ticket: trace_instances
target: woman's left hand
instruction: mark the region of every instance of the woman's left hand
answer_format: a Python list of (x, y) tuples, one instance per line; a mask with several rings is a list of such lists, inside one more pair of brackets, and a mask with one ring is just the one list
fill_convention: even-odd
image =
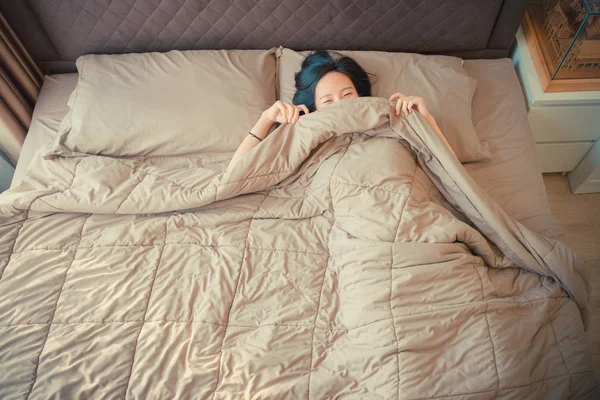
[(396, 115), (400, 115), (401, 110), (407, 115), (414, 109), (415, 109), (421, 114), (428, 119), (432, 117), (427, 108), (424, 102), (423, 98), (415, 96), (408, 96), (398, 92), (389, 97), (389, 101), (397, 100), (395, 107)]

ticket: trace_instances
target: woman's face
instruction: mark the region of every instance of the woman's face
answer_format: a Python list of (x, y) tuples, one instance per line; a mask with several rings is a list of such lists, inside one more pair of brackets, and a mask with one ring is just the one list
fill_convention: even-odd
[(323, 76), (318, 82), (315, 89), (315, 105), (317, 110), (327, 105), (332, 104), (340, 100), (348, 98), (358, 98), (359, 96), (350, 78), (342, 73), (336, 71), (332, 71)]

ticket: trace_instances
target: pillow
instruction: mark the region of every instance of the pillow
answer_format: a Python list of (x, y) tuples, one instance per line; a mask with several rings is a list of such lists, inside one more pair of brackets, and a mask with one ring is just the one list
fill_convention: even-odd
[(79, 74), (77, 86), (69, 100), (70, 111), (62, 124), (51, 154), (66, 155), (72, 152), (114, 156), (187, 156), (202, 153), (233, 153), (260, 117), (262, 112), (276, 102), (276, 70), (275, 49), (267, 50), (210, 50), (114, 55), (86, 55), (78, 58), (76, 63)]
[[(368, 73), (376, 75), (372, 85), (372, 96), (389, 98), (395, 92), (422, 97), (430, 112), (461, 162), (470, 162), (490, 159), (490, 153), (486, 142), (482, 142), (477, 135), (472, 120), (471, 105), (477, 82), (462, 69), (462, 59), (446, 56), (429, 56), (407, 53), (394, 53), (371, 51), (338, 51), (356, 60)], [(295, 92), (295, 83), (294, 74), (301, 69), (302, 60), (311, 52), (298, 52), (281, 47), (277, 50), (279, 81), (279, 100), (291, 103)]]

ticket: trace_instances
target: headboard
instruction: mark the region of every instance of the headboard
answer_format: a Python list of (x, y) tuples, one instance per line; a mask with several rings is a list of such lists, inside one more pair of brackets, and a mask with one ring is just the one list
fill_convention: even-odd
[(90, 53), (119, 53), (197, 49), (266, 49), (280, 45), (297, 50), (318, 49), (381, 50), (453, 55), (465, 58), (498, 58), (507, 56), (526, 7), (526, 0), (254, 0), (0, 0), (0, 9), (44, 73), (75, 72), (75, 61), (78, 56)]

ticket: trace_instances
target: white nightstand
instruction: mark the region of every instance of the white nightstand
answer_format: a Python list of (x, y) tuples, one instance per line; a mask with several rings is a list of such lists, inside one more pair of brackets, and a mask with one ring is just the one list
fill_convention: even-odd
[[(523, 32), (520, 27), (516, 37), (517, 41), (511, 56), (525, 96), (528, 110), (528, 120), (535, 140), (538, 165), (542, 173), (560, 172), (565, 173), (571, 172), (569, 178), (574, 193), (588, 193), (592, 191), (600, 191), (600, 115), (600, 91), (586, 92), (576, 92), (544, 93), (538, 79), (530, 52), (527, 46)], [(588, 189), (581, 189), (584, 185)]]

